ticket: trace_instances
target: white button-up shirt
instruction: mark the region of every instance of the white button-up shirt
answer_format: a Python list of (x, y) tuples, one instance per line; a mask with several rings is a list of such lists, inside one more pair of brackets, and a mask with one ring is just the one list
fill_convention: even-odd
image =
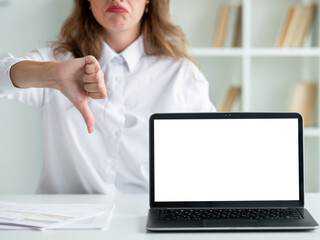
[[(92, 134), (88, 134), (86, 126), (80, 113), (64, 95), (58, 90), (46, 88), (38, 88), (20, 89), (13, 86), (10, 77), (10, 67), (22, 60), (49, 61), (54, 60), (52, 48), (48, 48), (35, 50), (23, 58), (16, 58), (9, 54), (1, 54), (0, 59), (0, 98), (14, 99), (38, 109), (42, 115), (44, 139), (44, 165), (42, 177), (39, 186), (38, 193), (59, 193), (63, 194), (100, 193), (111, 194), (117, 191), (128, 193), (146, 193), (148, 189), (149, 176), (148, 133), (148, 121), (151, 114), (162, 112), (205, 112), (216, 111), (209, 98), (208, 83), (204, 76), (192, 62), (186, 59), (175, 61), (171, 57), (148, 56), (144, 53), (143, 38), (140, 37), (119, 55), (105, 43), (101, 57), (99, 61), (105, 76), (108, 98), (99, 100), (89, 99), (89, 106), (95, 118), (95, 129)], [(72, 59), (71, 54), (67, 54), (62, 60)]]

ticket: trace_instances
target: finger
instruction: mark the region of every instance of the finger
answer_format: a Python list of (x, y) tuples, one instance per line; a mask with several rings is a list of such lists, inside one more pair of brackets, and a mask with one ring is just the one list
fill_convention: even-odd
[(96, 92), (101, 92), (101, 93), (106, 91), (106, 89), (104, 85), (105, 84), (97, 83), (91, 83), (89, 84), (85, 84), (84, 86), (84, 90), (90, 93), (93, 92), (98, 93)]
[(101, 70), (99, 63), (95, 63), (93, 64), (87, 64), (85, 67), (85, 71), (88, 75), (89, 74), (95, 73)]
[(99, 71), (99, 72), (91, 74), (84, 74), (83, 78), (83, 82), (86, 83), (95, 83), (100, 81), (104, 82), (104, 75), (102, 71)]
[(102, 93), (93, 92), (86, 94), (93, 99), (103, 99), (107, 97), (107, 93), (106, 92)]
[(76, 107), (80, 112), (83, 117), (85, 122), (87, 126), (88, 132), (91, 133), (94, 131), (94, 118), (92, 113), (88, 105), (88, 101), (86, 100), (77, 105)]
[(95, 76), (98, 74), (94, 73), (92, 74), (84, 74), (83, 78), (83, 82), (86, 83), (96, 83), (98, 82), (98, 78)]
[(101, 70), (100, 64), (99, 63), (95, 57), (91, 56), (86, 56), (85, 59), (85, 71), (88, 75), (89, 74), (95, 73)]

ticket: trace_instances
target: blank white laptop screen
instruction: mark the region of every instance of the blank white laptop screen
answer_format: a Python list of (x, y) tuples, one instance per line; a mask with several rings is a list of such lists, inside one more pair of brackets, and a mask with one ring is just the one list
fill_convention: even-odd
[(154, 120), (154, 168), (155, 202), (214, 201), (264, 201), (299, 200), (298, 119), (292, 119), (168, 119)]

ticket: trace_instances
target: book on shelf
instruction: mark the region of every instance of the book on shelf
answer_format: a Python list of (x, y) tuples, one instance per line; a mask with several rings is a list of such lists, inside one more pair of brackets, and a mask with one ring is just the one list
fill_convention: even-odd
[(306, 127), (311, 125), (312, 123), (312, 117), (315, 106), (317, 94), (317, 90), (318, 86), (316, 83), (306, 82), (300, 82), (295, 85), (295, 86), (293, 94), (292, 104), (290, 110), (291, 111), (295, 112), (299, 112), (303, 116), (304, 122), (304, 126)]
[(296, 5), (289, 8), (283, 25), (279, 36), (277, 40), (277, 47), (300, 47), (305, 46), (305, 42), (308, 36), (310, 36), (315, 17), (317, 11), (317, 7), (316, 3), (311, 5), (301, 6)]
[(296, 35), (296, 31), (297, 31), (300, 19), (302, 16), (302, 7), (300, 6), (294, 6), (293, 9), (292, 17), (289, 22), (288, 25), (288, 29), (284, 37), (282, 45), (279, 46), (282, 47), (292, 47), (292, 43), (294, 38)]
[(238, 47), (241, 45), (242, 15), (242, 6), (232, 6), (224, 5), (219, 8), (217, 22), (215, 26), (213, 45), (213, 47), (221, 48), (222, 47)]
[(220, 106), (219, 107), (218, 111), (221, 112), (231, 112), (236, 102), (239, 97), (241, 92), (241, 88), (238, 86), (229, 86), (226, 91), (224, 95)]
[(294, 38), (293, 37), (292, 46), (295, 47), (299, 47), (303, 46), (304, 40), (307, 34), (311, 28), (314, 16), (314, 10), (313, 6), (305, 6), (307, 7), (303, 7), (301, 11), (301, 15), (298, 27), (296, 30), (296, 34)]
[(240, 5), (237, 10), (237, 14), (236, 25), (234, 39), (233, 46), (236, 47), (241, 47), (242, 33), (242, 6)]
[(278, 47), (283, 47), (285, 38), (285, 35), (286, 37), (289, 29), (289, 26), (293, 17), (294, 9), (295, 11), (294, 7), (290, 7), (288, 11), (286, 19), (284, 23), (284, 25), (282, 29), (282, 31), (277, 44)]
[(226, 33), (230, 11), (230, 7), (228, 6), (224, 6), (220, 7), (218, 16), (217, 23), (215, 31), (214, 41), (213, 46), (216, 47), (222, 47), (224, 43)]
[(237, 9), (235, 6), (231, 6), (230, 9), (228, 23), (227, 25), (225, 39), (223, 45), (225, 47), (232, 47), (233, 45), (233, 43), (235, 31), (234, 31), (236, 26), (237, 14)]

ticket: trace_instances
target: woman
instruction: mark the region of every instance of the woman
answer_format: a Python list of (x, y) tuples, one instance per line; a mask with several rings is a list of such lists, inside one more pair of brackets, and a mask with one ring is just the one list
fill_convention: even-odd
[[(148, 120), (150, 115), (156, 112), (209, 111), (215, 110), (209, 99), (207, 82), (186, 52), (185, 39), (181, 30), (169, 21), (169, 0), (75, 0), (74, 10), (61, 29), (60, 39), (49, 48), (39, 49), (22, 58), (16, 58), (9, 54), (0, 59), (0, 97), (19, 100), (38, 109), (42, 113), (44, 133), (44, 168), (38, 191), (40, 193), (115, 193), (116, 191), (128, 193), (144, 193), (148, 191)], [(82, 116), (87, 126), (87, 131), (83, 123)]]

